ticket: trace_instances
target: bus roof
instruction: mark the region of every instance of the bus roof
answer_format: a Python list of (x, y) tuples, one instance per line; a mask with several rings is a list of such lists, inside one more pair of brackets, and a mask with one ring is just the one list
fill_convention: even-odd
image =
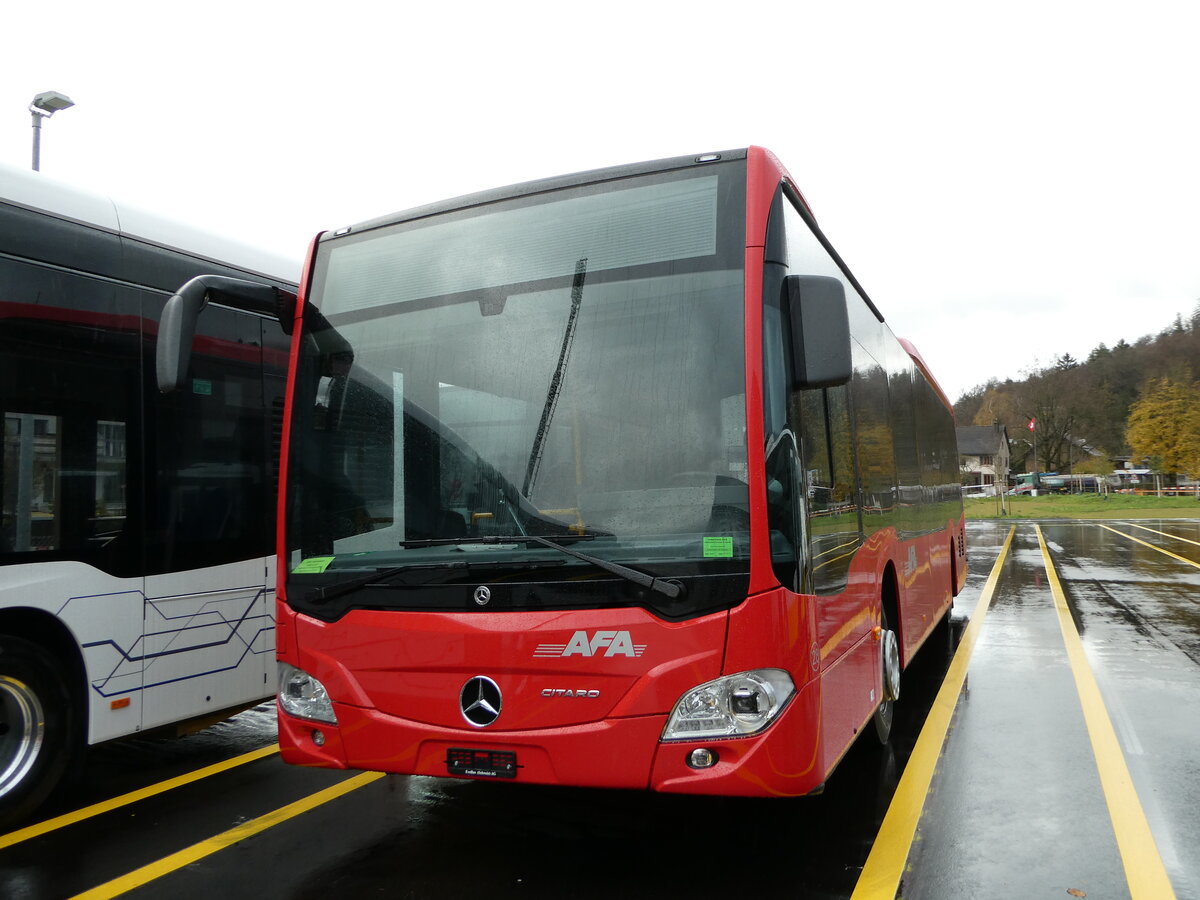
[(950, 401), (914, 344), (903, 338), (896, 338), (923, 374), (943, 404), (954, 417), (954, 406)]
[(229, 238), (191, 227), (84, 190), (33, 171), (0, 164), (0, 202), (45, 213), (67, 221), (83, 224), (127, 238), (181, 252), (290, 283), (297, 283), (300, 271), (300, 262), (237, 242)]

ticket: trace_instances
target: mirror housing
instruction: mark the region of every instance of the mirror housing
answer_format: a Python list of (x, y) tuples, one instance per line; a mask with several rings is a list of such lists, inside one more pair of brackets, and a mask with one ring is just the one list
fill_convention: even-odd
[(784, 283), (784, 298), (788, 314), (793, 352), (791, 378), (793, 390), (839, 386), (849, 382), (853, 371), (847, 305), (844, 286), (839, 279), (826, 276), (788, 275)]
[[(156, 347), (156, 372), (159, 391), (165, 394), (178, 390), (187, 379), (193, 340), (199, 315), (211, 300), (239, 309), (264, 314), (284, 320), (290, 307), (294, 315), (295, 295), (270, 285), (215, 275), (201, 275), (190, 280), (168, 299), (162, 313)], [(291, 323), (289, 319), (286, 323), (289, 333)]]

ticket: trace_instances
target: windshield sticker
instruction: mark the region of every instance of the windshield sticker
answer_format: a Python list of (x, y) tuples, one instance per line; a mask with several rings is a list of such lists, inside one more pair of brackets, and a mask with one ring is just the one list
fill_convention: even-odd
[(292, 574), (312, 574), (323, 573), (333, 561), (335, 557), (331, 556), (325, 557), (313, 557), (302, 560), (292, 571)]
[(706, 558), (714, 557), (733, 558), (733, 538), (730, 536), (722, 537), (703, 537), (703, 556)]

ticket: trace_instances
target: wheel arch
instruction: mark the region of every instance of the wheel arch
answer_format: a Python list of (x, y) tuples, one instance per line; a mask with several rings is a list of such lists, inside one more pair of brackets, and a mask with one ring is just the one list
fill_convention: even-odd
[(19, 607), (0, 610), (0, 634), (21, 638), (44, 648), (62, 662), (66, 668), (67, 682), (82, 714), (86, 717), (85, 667), (81, 649), (74, 635), (63, 621), (50, 613), (36, 608)]

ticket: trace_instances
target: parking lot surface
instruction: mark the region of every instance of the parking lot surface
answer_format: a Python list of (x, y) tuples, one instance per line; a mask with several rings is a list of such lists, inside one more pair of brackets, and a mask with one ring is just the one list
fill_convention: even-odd
[(471, 897), (728, 896), (730, 892), (826, 898), (1200, 897), (1200, 743), (1193, 713), (1200, 699), (1200, 520), (1073, 522), (969, 522), (971, 576), (955, 607), (962, 638), (954, 655), (924, 650), (906, 673), (891, 746), (855, 745), (819, 797), (790, 800), (732, 800), (310, 770), (286, 767), (274, 752), (274, 708), (266, 705), (186, 739), (124, 742), (92, 750), (84, 785), (43, 812), (46, 820), (0, 837), (0, 896), (11, 898), (114, 897)]

